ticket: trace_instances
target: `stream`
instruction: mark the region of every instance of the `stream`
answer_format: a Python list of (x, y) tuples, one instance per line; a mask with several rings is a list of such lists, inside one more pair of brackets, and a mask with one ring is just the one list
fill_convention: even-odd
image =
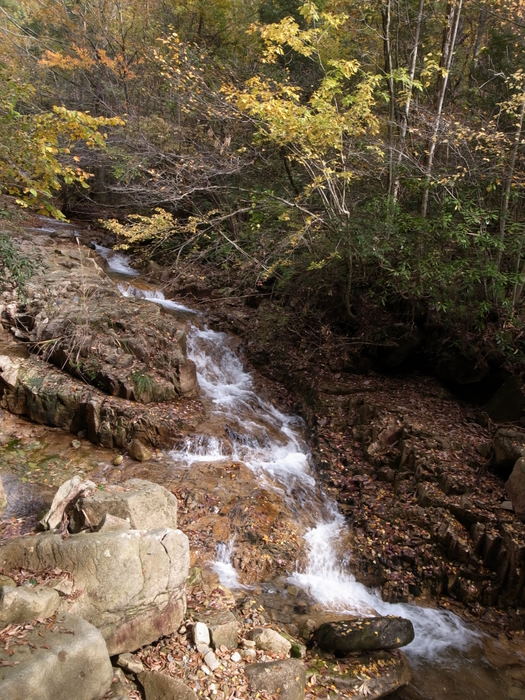
[[(317, 479), (301, 419), (284, 413), (257, 393), (252, 376), (245, 368), (228, 335), (208, 328), (201, 314), (182, 304), (165, 298), (161, 290), (141, 287), (130, 283), (130, 278), (139, 276), (123, 255), (96, 244), (96, 251), (104, 257), (121, 294), (146, 299), (170, 311), (184, 314), (190, 321), (188, 336), (188, 355), (195, 363), (202, 393), (209, 402), (213, 418), (225, 426), (228, 441), (204, 434), (189, 436), (182, 447), (169, 453), (174, 468), (189, 468), (197, 462), (241, 461), (254, 473), (262, 487), (278, 492), (303, 526), (307, 560), (302, 566), (290, 564), (289, 582), (302, 589), (325, 609), (338, 614), (378, 615), (397, 615), (411, 620), (415, 630), (415, 640), (402, 650), (409, 656), (416, 677), (416, 687), (439, 684), (432, 694), (418, 696), (432, 698), (505, 698), (496, 671), (484, 661), (482, 650), (483, 635), (449, 611), (410, 604), (394, 604), (383, 601), (379, 594), (359, 583), (352, 574), (347, 549), (343, 556), (342, 545), (347, 525), (335, 502), (323, 492)], [(232, 563), (235, 541), (219, 545), (213, 566), (223, 584), (231, 588), (244, 588)]]

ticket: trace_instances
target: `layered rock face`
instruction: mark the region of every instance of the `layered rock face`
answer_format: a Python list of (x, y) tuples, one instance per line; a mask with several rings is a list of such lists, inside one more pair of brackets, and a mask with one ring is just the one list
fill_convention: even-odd
[[(521, 523), (522, 455), (525, 451), (525, 434), (517, 429), (501, 428), (492, 435), (478, 423), (461, 424), (461, 410), (450, 402), (429, 397), (418, 397), (428, 405), (428, 413), (423, 422), (420, 409), (387, 407), (378, 391), (377, 403), (366, 394), (356, 393), (348, 403), (347, 419), (351, 426), (351, 434), (364, 456), (349, 479), (344, 497), (354, 508), (359, 503), (365, 503), (366, 514), (355, 517), (357, 540), (372, 533), (379, 569), (374, 561), (363, 565), (364, 578), (370, 583), (382, 585), (383, 595), (390, 600), (402, 600), (424, 592), (433, 595), (445, 594), (476, 609), (480, 606), (520, 607), (525, 602), (523, 532)], [(512, 501), (505, 501), (504, 479), (515, 465), (515, 471), (507, 483), (507, 493)]]
[(12, 347), (0, 354), (0, 406), (33, 421), (85, 434), (91, 441), (109, 447), (126, 448), (133, 445), (133, 453), (143, 453), (136, 445), (172, 446), (184, 431), (188, 415), (200, 413), (199, 403), (190, 401), (198, 393), (195, 366), (186, 356), (186, 320), (164, 313), (159, 306), (137, 298), (122, 296), (114, 282), (107, 277), (94, 253), (70, 240), (61, 240), (60, 245), (45, 235), (28, 238), (27, 233), (17, 240), (21, 253), (34, 261), (37, 271), (26, 286), (24, 302), (4, 296), (4, 304), (0, 303), (0, 319), (6, 332), (11, 335)]

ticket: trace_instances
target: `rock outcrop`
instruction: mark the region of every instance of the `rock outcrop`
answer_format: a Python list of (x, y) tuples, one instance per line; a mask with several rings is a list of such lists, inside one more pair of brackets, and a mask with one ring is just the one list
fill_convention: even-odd
[[(80, 616), (101, 630), (111, 654), (131, 651), (175, 630), (180, 624), (186, 611), (185, 584), (189, 568), (188, 538), (177, 528), (177, 506), (175, 497), (161, 486), (141, 480), (131, 480), (122, 487), (111, 486), (107, 492), (96, 491), (80, 500), (80, 512), (88, 523), (97, 527), (109, 517), (120, 520), (126, 527), (67, 535), (48, 533), (15, 538), (0, 545), (0, 569), (6, 572), (22, 568), (38, 574), (57, 571), (68, 576), (65, 587), (62, 579), (55, 587), (64, 594), (59, 603), (59, 611)], [(37, 603), (56, 604), (56, 591), (43, 592), (4, 588), (5, 595), (12, 603), (5, 611), (11, 610), (14, 622), (17, 616), (28, 619), (27, 610), (31, 608), (39, 616)], [(54, 594), (53, 601), (46, 600)]]
[(123, 296), (98, 263), (94, 252), (62, 239), (59, 246), (48, 236), (30, 236), (20, 233), (18, 242), (21, 252), (31, 260), (39, 260), (34, 276), (27, 282), (23, 304), (14, 297), (0, 304), (0, 322), (13, 341), (20, 341), (0, 357), (0, 406), (35, 422), (57, 427), (76, 433), (81, 431), (93, 442), (109, 447), (129, 448), (132, 455), (143, 460), (151, 454), (148, 448), (172, 446), (180, 437), (189, 415), (199, 413), (201, 409), (197, 402), (187, 403), (198, 391), (195, 368), (186, 351), (186, 320), (165, 314), (159, 306), (139, 298)]

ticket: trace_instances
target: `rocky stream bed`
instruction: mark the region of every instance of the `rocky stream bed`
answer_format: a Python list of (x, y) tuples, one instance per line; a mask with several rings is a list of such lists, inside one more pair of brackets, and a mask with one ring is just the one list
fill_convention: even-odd
[[(136, 273), (125, 258), (100, 245), (89, 248), (89, 231), (35, 217), (10, 231), (20, 251), (39, 264), (20, 301), (7, 290), (2, 299), (0, 338), (0, 467), (7, 503), (1, 521), (0, 557), (8, 585), (24, 583), (59, 591), (60, 601), (44, 623), (16, 619), (2, 632), (8, 668), (12, 639), (23, 639), (46, 625), (59, 634), (76, 622), (55, 615), (73, 615), (100, 630), (118, 671), (108, 697), (310, 698), (380, 697), (397, 690), (398, 698), (521, 698), (525, 693), (525, 646), (522, 633), (525, 577), (525, 528), (505, 493), (504, 480), (490, 469), (509, 470), (525, 451), (525, 438), (518, 427), (494, 426), (479, 412), (458, 403), (433, 380), (389, 378), (348, 373), (319, 358), (331, 356), (320, 337), (314, 381), (300, 344), (289, 344), (286, 364), (261, 343), (256, 330), (259, 317), (251, 309), (189, 298), (190, 288), (159, 287)], [(160, 484), (176, 497), (176, 516), (152, 524), (150, 512), (129, 526), (158, 551), (157, 566), (168, 549), (157, 528), (185, 534), (172, 535), (178, 575), (150, 591), (142, 608), (114, 600), (119, 565), (134, 580), (124, 563), (142, 555), (121, 555), (130, 530), (120, 522), (111, 534), (100, 529), (103, 516), (123, 518), (114, 505), (98, 512), (97, 522), (77, 524), (71, 512), (57, 524), (61, 534), (31, 534), (60, 484), (74, 476), (91, 480), (98, 493), (123, 494), (131, 482)], [(103, 576), (112, 597), (94, 608), (86, 597), (103, 580), (97, 575), (92, 583), (74, 566), (76, 541), (88, 550), (93, 537), (91, 560), (108, 550), (113, 568)], [(416, 639), (374, 630), (383, 641), (379, 648), (363, 645), (363, 632), (375, 615), (381, 620), (409, 619)], [(88, 697), (101, 697), (111, 685), (111, 669), (102, 658), (98, 685)], [(352, 638), (352, 628), (333, 626), (339, 618), (361, 627), (358, 647), (337, 647)], [(79, 585), (64, 591), (48, 574), (54, 570)], [(235, 639), (213, 641), (213, 629), (229, 626)], [(270, 646), (256, 635), (259, 628), (277, 635)], [(21, 545), (17, 536), (25, 534), (40, 545)], [(198, 639), (199, 622), (212, 636)], [(260, 370), (248, 372), (246, 361)], [(403, 644), (404, 655), (392, 649)]]

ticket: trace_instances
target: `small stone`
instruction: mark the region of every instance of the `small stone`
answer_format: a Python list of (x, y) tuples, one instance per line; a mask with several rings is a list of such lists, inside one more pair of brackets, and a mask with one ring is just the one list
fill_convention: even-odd
[(255, 649), (256, 645), (255, 641), (247, 639), (243, 639), (242, 642), (242, 646), (245, 648)]
[(210, 645), (210, 633), (207, 625), (202, 622), (195, 622), (193, 629), (193, 638), (195, 645), (200, 644)]
[(137, 439), (133, 439), (128, 447), (128, 454), (134, 459), (141, 462), (150, 460), (153, 455), (152, 451), (147, 448), (141, 441)]
[(241, 654), (238, 652), (234, 652), (230, 657), (231, 660), (236, 663), (240, 662), (242, 659)]
[(210, 650), (211, 652), (211, 648), (209, 645), (201, 643), (197, 643), (196, 646), (197, 651), (203, 656), (205, 656)]
[[(197, 696), (192, 689), (180, 680), (163, 673), (155, 671), (145, 671), (138, 677), (143, 686), (146, 700), (166, 700), (175, 698), (178, 700), (197, 700)], [(201, 668), (208, 674), (211, 672), (204, 666)]]
[(144, 667), (141, 661), (133, 656), (131, 653), (124, 653), (117, 656), (117, 665), (127, 671), (131, 673), (136, 674), (140, 673), (144, 671)]
[(248, 648), (243, 650), (242, 651), (241, 653), (243, 658), (246, 660), (251, 660), (255, 659), (257, 655), (255, 649)]
[(124, 460), (124, 459), (123, 455), (118, 455), (113, 459), (112, 463), (114, 466), (118, 466), (122, 464)]
[(292, 645), (286, 638), (276, 631), (270, 628), (255, 628), (249, 632), (250, 638), (254, 641), (257, 648), (274, 653), (288, 655)]
[(79, 449), (81, 447), (81, 443), (79, 440), (75, 440), (75, 439), (71, 441), (71, 447), (75, 449)]
[(213, 646), (216, 650), (222, 647), (233, 650), (237, 648), (240, 628), (240, 625), (234, 614), (228, 610), (214, 610), (201, 613), (201, 620), (207, 624), (210, 633)]
[(214, 652), (210, 650), (204, 657), (204, 661), (206, 665), (212, 672), (216, 670), (220, 665), (220, 664)]

